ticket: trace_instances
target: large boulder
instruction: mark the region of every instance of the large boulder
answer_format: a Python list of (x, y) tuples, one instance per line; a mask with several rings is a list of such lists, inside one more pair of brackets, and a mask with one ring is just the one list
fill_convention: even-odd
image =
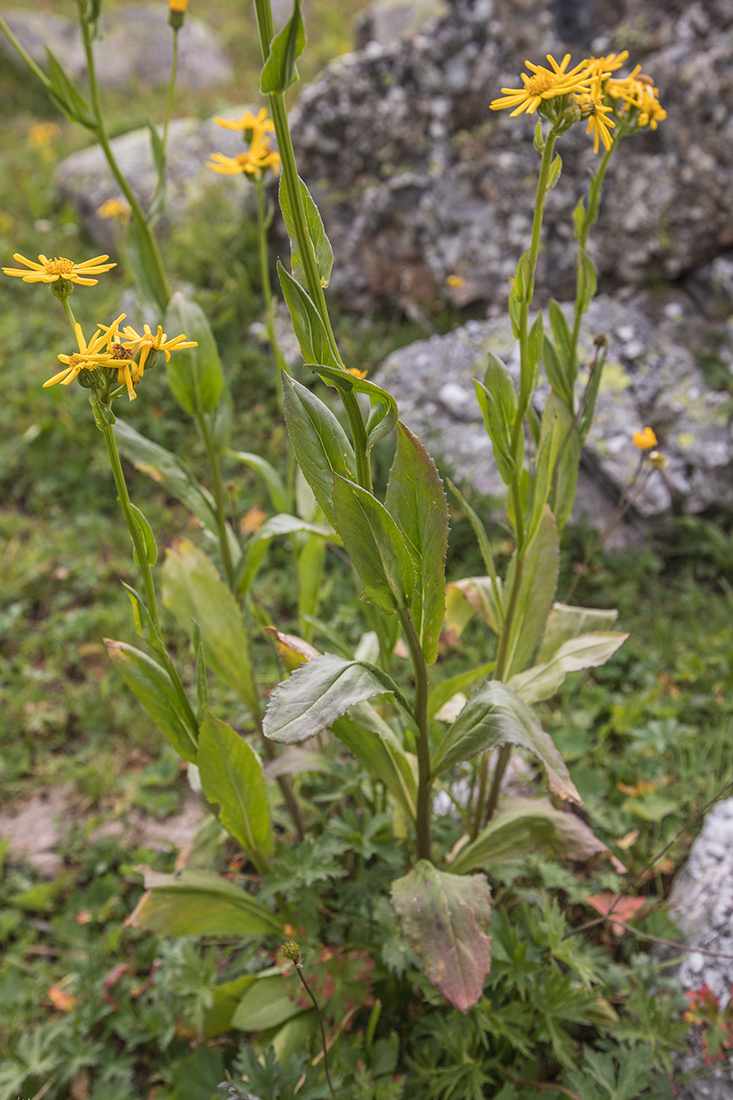
[[(526, 57), (541, 63), (548, 51), (561, 58), (567, 45), (558, 32), (590, 35), (594, 53), (629, 48), (631, 65), (639, 61), (654, 78), (668, 116), (655, 132), (647, 131), (623, 142), (609, 172), (600, 220), (594, 232), (592, 253), (605, 289), (656, 279), (676, 279), (733, 246), (730, 196), (733, 189), (733, 0), (685, 3), (651, 0), (640, 10), (633, 0), (570, 6), (582, 9), (574, 20), (557, 20), (546, 0), (451, 0), (449, 15), (418, 33), (384, 45), (372, 40), (361, 51), (335, 60), (301, 96), (292, 125), (302, 173), (319, 201), (337, 258), (332, 284), (349, 307), (364, 311), (396, 304), (418, 315), (448, 296), (459, 306), (479, 300), (497, 314), (503, 310), (518, 256), (528, 246), (538, 158), (532, 147), (533, 118), (489, 111), (502, 86), (518, 86)], [(584, 126), (577, 126), (560, 143), (565, 170), (547, 205), (547, 241), (537, 273), (540, 292), (549, 284), (558, 298), (573, 295), (574, 260), (571, 214), (596, 159)], [(463, 284), (446, 288), (448, 275), (459, 275)], [(588, 47), (581, 45), (574, 52), (578, 60)]]

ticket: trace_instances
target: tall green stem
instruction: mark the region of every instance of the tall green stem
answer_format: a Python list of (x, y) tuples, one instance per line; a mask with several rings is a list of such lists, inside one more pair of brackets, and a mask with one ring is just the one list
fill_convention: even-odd
[(264, 190), (264, 180), (261, 172), (254, 176), (257, 197), (258, 215), (258, 240), (261, 284), (265, 308), (264, 313), (265, 329), (277, 369), (278, 389), (282, 396), (282, 371), (288, 368), (278, 342), (275, 329), (275, 313), (277, 300), (272, 291), (270, 275), (267, 236), (270, 219), (267, 214)]
[(413, 714), (418, 730), (416, 744), (418, 763), (418, 784), (416, 816), (417, 859), (430, 860), (431, 838), (431, 775), (430, 748), (428, 732), (428, 710), (429, 680), (427, 667), (422, 648), (409, 612), (403, 610), (398, 613), (413, 664), (415, 679), (415, 702)]
[(201, 437), (205, 447), (211, 475), (213, 492), (216, 508), (219, 539), (222, 562), (228, 585), (233, 591), (234, 585), (234, 569), (228, 537), (224, 488), (221, 473), (220, 458), (214, 445), (208, 420), (205, 413), (199, 412), (196, 417)]

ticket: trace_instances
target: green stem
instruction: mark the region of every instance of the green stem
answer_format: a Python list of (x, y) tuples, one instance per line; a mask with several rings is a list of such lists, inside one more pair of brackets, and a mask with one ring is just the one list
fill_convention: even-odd
[(325, 1074), (330, 1092), (333, 1100), (336, 1100), (336, 1096), (331, 1079), (328, 1060), (328, 1049), (322, 1015), (319, 1005), (302, 972), (302, 962), (296, 964), (297, 973), (304, 988), (316, 1011), (321, 1035)]
[(172, 112), (178, 63), (178, 54), (179, 28), (173, 28), (172, 62), (167, 97), (162, 143), (163, 151), (163, 163), (165, 164), (169, 126)]
[(75, 332), (76, 320), (73, 312), (68, 302), (68, 296), (60, 299), (65, 312), (73, 331)]
[(429, 680), (427, 666), (419, 639), (408, 610), (400, 610), (398, 614), (404, 633), (413, 664), (415, 679), (415, 702), (413, 714), (417, 725), (416, 745), (418, 761), (418, 784), (416, 816), (417, 859), (431, 860), (431, 789), (432, 785), (429, 738), (428, 733), (428, 710)]
[(278, 388), (282, 400), (282, 370), (287, 371), (287, 364), (278, 343), (275, 330), (275, 313), (277, 300), (272, 291), (267, 241), (267, 232), (270, 220), (267, 216), (264, 189), (264, 181), (262, 173), (255, 175), (258, 212), (258, 240), (261, 284), (265, 306), (264, 316), (266, 335), (271, 348), (277, 370)]
[(10, 29), (2, 15), (0, 15), (0, 28), (5, 34), (20, 56), (36, 76), (44, 85), (49, 91), (52, 87), (51, 82), (47, 75), (40, 68), (24, 48), (17, 38)]
[(206, 450), (212, 481), (212, 487), (216, 508), (220, 550), (225, 575), (230, 589), (234, 591), (234, 569), (228, 537), (224, 488), (221, 473), (220, 458), (215, 449), (206, 413), (200, 412), (196, 416), (198, 427)]
[(141, 230), (148, 239), (150, 253), (155, 267), (156, 277), (165, 301), (157, 303), (164, 309), (170, 299), (167, 277), (156, 239), (149, 226), (146, 215), (119, 166), (110, 145), (105, 126), (97, 77), (90, 31), (88, 24), (82, 13), (80, 21), (87, 64), (91, 103), (97, 126), (97, 137), (111, 171), (131, 208), (132, 214)]

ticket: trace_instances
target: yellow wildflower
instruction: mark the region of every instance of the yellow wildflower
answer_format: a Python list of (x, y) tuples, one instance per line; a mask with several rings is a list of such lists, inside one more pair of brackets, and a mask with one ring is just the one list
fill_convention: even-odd
[(32, 148), (41, 149), (45, 148), (52, 144), (61, 134), (61, 128), (56, 124), (51, 122), (33, 123), (28, 132), (28, 143)]
[(447, 275), (445, 279), (445, 285), (450, 288), (455, 289), (459, 289), (465, 286), (466, 281), (464, 277), (454, 273)]
[(126, 224), (130, 217), (131, 209), (128, 203), (118, 198), (110, 198), (98, 207), (97, 211), (97, 215), (103, 219), (115, 219), (122, 224)]
[(226, 129), (237, 131), (252, 131), (255, 136), (260, 136), (274, 130), (274, 122), (267, 115), (266, 108), (261, 108), (256, 117), (247, 109), (241, 119), (225, 119), (215, 116), (214, 122)]
[(249, 149), (233, 158), (220, 153), (213, 153), (207, 166), (218, 173), (232, 175), (244, 173), (251, 175), (257, 175), (269, 167), (275, 175), (279, 174), (280, 164), (280, 155), (275, 151), (270, 149), (269, 139), (264, 136), (255, 134)]
[(624, 62), (628, 59), (628, 51), (625, 50), (618, 54), (614, 53), (598, 58), (591, 58), (589, 62), (589, 68), (592, 76), (596, 76), (603, 80), (611, 74), (619, 69)]
[(186, 12), (188, 0), (169, 0), (169, 11), (176, 13), (182, 13)]
[(120, 335), (127, 342), (126, 346), (133, 354), (140, 353), (137, 369), (140, 378), (142, 378), (146, 362), (151, 352), (163, 351), (166, 362), (170, 361), (170, 352), (199, 346), (196, 341), (187, 341), (185, 334), (181, 334), (169, 340), (166, 334), (162, 331), (162, 326), (158, 325), (156, 335), (152, 334), (150, 327), (146, 323), (144, 327), (143, 334), (139, 334), (132, 326), (125, 326)]
[(636, 122), (642, 127), (650, 125), (652, 129), (657, 129), (657, 122), (666, 118), (666, 112), (661, 106), (658, 100), (658, 90), (650, 78), (641, 73), (641, 68), (638, 64), (630, 75), (622, 80), (610, 79), (606, 86), (606, 91), (609, 96), (624, 103), (625, 109), (635, 108), (640, 112)]
[(491, 102), (490, 107), (493, 111), (513, 107), (511, 118), (525, 111), (531, 115), (544, 100), (576, 92), (581, 93), (587, 88), (590, 77), (589, 62), (585, 60), (567, 72), (567, 66), (570, 61), (570, 54), (566, 54), (559, 65), (551, 55), (546, 56), (552, 68), (536, 65), (528, 61), (524, 62), (533, 75), (520, 74), (524, 85), (523, 89), (501, 88), (505, 96)]
[(612, 114), (613, 109), (604, 103), (601, 85), (602, 73), (598, 73), (593, 77), (588, 93), (573, 96), (581, 110), (581, 118), (588, 118), (587, 134), (593, 133), (594, 147), (594, 152), (599, 153), (599, 138), (606, 150), (610, 150), (612, 143), (611, 128), (615, 128), (616, 123), (606, 115)]
[(632, 438), (634, 446), (641, 450), (649, 450), (657, 446), (657, 438), (652, 428), (647, 426), (641, 431), (635, 431)]
[(44, 388), (59, 383), (63, 385), (69, 385), (79, 374), (83, 370), (93, 370), (101, 366), (106, 366), (112, 363), (113, 357), (110, 353), (101, 350), (106, 342), (106, 336), (97, 331), (87, 344), (80, 325), (77, 321), (75, 331), (79, 352), (69, 355), (58, 354), (58, 359), (65, 365), (63, 370), (58, 373), (44, 383)]
[(115, 263), (107, 264), (108, 255), (101, 255), (79, 264), (63, 257), (50, 259), (39, 253), (39, 264), (27, 259), (19, 254), (13, 254), (14, 260), (25, 265), (30, 271), (11, 268), (2, 268), (4, 274), (19, 277), (28, 283), (52, 283), (60, 279), (86, 286), (96, 285), (98, 279), (88, 277), (106, 272), (116, 265)]

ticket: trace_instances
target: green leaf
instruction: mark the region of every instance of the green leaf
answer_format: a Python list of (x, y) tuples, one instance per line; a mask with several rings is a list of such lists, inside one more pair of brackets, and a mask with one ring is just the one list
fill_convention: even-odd
[(169, 1100), (215, 1100), (221, 1095), (217, 1089), (224, 1075), (224, 1060), (220, 1050), (209, 1048), (206, 1043), (201, 1043), (189, 1056), (178, 1062), (172, 1072), (173, 1091)]
[(214, 413), (205, 414), (214, 450), (217, 455), (226, 453), (230, 445), (232, 427), (234, 412), (232, 397), (228, 387), (224, 382)]
[(581, 800), (559, 752), (526, 703), (505, 684), (498, 681), (488, 681), (469, 700), (439, 746), (433, 758), (433, 776), (438, 775), (456, 763), (471, 759), (499, 745), (511, 744), (528, 750), (540, 759), (545, 767), (550, 791), (559, 797), (580, 804)]
[(266, 557), (272, 539), (278, 536), (289, 535), (301, 532), (307, 532), (340, 544), (339, 536), (328, 526), (309, 523), (292, 515), (278, 515), (268, 519), (252, 537), (247, 546), (236, 581), (236, 590), (241, 596), (248, 591)]
[(190, 631), (191, 619), (195, 619), (201, 632), (208, 664), (224, 682), (234, 689), (255, 716), (259, 714), (259, 698), (253, 679), (249, 641), (237, 600), (228, 587), (220, 578), (215, 566), (205, 553), (188, 540), (179, 539), (168, 550), (163, 569), (163, 597), (165, 605), (173, 612), (181, 626)]
[(305, 34), (300, 5), (300, 0), (294, 0), (293, 12), (290, 19), (279, 33), (272, 40), (269, 54), (261, 73), (260, 88), (262, 94), (282, 93), (299, 79), (295, 62), (305, 48)]
[(392, 903), (400, 919), (405, 936), (423, 960), (428, 979), (456, 1009), (465, 1014), (481, 997), (485, 978), (491, 967), (491, 939), (481, 931), (489, 925), (491, 914), (491, 892), (484, 874), (464, 876), (439, 871), (428, 861), (420, 860), (408, 875), (393, 882), (391, 887)]
[(104, 639), (112, 663), (178, 753), (189, 762), (196, 762), (198, 730), (190, 726), (181, 703), (169, 674), (161, 665), (147, 654), (126, 643)]
[(328, 384), (336, 388), (342, 393), (363, 393), (369, 397), (370, 409), (365, 428), (367, 439), (367, 453), (379, 441), (389, 435), (398, 421), (398, 409), (396, 401), (387, 391), (367, 380), (358, 378), (343, 369), (328, 367), (318, 364), (309, 364), (316, 373)]
[(152, 225), (161, 215), (165, 206), (166, 187), (165, 172), (165, 152), (161, 138), (155, 125), (149, 121), (146, 123), (149, 133), (152, 156), (158, 179), (154, 199), (147, 213), (148, 224)]
[(323, 364), (344, 371), (333, 348), (326, 328), (318, 310), (307, 292), (295, 278), (286, 271), (278, 260), (277, 269), (284, 297), (290, 313), (295, 334), (298, 340), (304, 360), (309, 364)]
[(125, 242), (127, 256), (141, 301), (154, 307), (159, 315), (163, 314), (168, 304), (168, 292), (160, 273), (152, 247), (149, 229), (145, 221), (141, 221), (133, 209), (132, 217), (128, 225)]
[(134, 911), (126, 921), (126, 925), (176, 936), (188, 935), (247, 936), (282, 934), (283, 919), (271, 912), (240, 888), (222, 877), (208, 871), (184, 869), (173, 874), (161, 874), (145, 868), (144, 877), (146, 891)]
[(549, 662), (562, 645), (572, 639), (588, 634), (607, 631), (615, 624), (619, 611), (611, 609), (590, 609), (557, 602), (553, 606), (547, 620), (541, 647), (537, 659), (537, 664)]
[(474, 841), (461, 848), (451, 864), (451, 870), (457, 874), (464, 874), (478, 868), (487, 868), (538, 850), (549, 849), (553, 855), (585, 862), (600, 853), (609, 852), (608, 848), (577, 815), (556, 809), (548, 799), (515, 798), (503, 802), (495, 815)]
[(271, 464), (259, 455), (253, 453), (230, 450), (226, 452), (228, 456), (254, 469), (260, 476), (265, 484), (273, 509), (279, 513), (287, 513), (291, 511), (290, 499), (281, 477)]
[(263, 723), (263, 731), (266, 737), (277, 742), (290, 743), (303, 741), (327, 728), (351, 707), (376, 695), (387, 693), (400, 694), (389, 676), (377, 667), (365, 662), (348, 660), (327, 653), (317, 657), (293, 672), (289, 679), (279, 685), (270, 697)]
[(307, 389), (283, 372), (283, 401), (286, 424), (296, 458), (303, 473), (328, 521), (335, 527), (335, 513), (332, 501), (334, 486), (334, 474), (339, 474), (350, 479), (356, 478), (354, 453), (350, 442), (336, 417), (324, 403)]
[(260, 977), (248, 987), (232, 1018), (232, 1026), (242, 1031), (260, 1031), (279, 1026), (302, 1012), (303, 1008), (291, 994), (287, 980), (283, 975), (268, 973), (265, 977)]
[(574, 417), (569, 408), (556, 393), (550, 393), (543, 414), (543, 431), (546, 432), (548, 424), (555, 423), (559, 431), (559, 451), (550, 500), (560, 534), (571, 515), (576, 493), (581, 451), (581, 436), (574, 422)]
[(392, 729), (367, 702), (353, 706), (347, 715), (338, 719), (332, 726), (333, 733), (343, 742), (364, 765), (372, 776), (382, 781), (401, 805), (410, 820), (414, 823), (416, 814), (417, 784), (412, 763)]
[[(507, 485), (511, 484), (515, 467), (515, 460), (511, 452), (512, 429), (517, 412), (517, 397), (511, 376), (505, 364), (494, 355), (490, 353), (483, 383), (475, 379), (475, 386), (487, 433), (491, 439), (494, 456), (501, 476)], [(519, 456), (520, 466), (523, 457)]]
[(593, 263), (585, 250), (580, 248), (578, 264), (578, 284), (576, 302), (576, 307), (582, 313), (586, 312), (596, 292), (597, 280), (595, 269)]
[(568, 364), (572, 357), (572, 334), (564, 312), (556, 300), (550, 298), (549, 309), (549, 315), (555, 347), (562, 362)]
[(528, 334), (527, 353), (530, 370), (528, 392), (532, 393), (536, 387), (539, 371), (539, 366), (542, 356), (544, 339), (543, 320), (542, 313), (538, 312)]
[(613, 632), (582, 633), (579, 637), (569, 639), (560, 645), (547, 663), (537, 664), (531, 668), (512, 677), (508, 684), (526, 703), (531, 704), (549, 698), (556, 693), (568, 673), (602, 665), (606, 662), (627, 638), (628, 634)]
[(572, 386), (567, 375), (569, 360), (564, 358), (561, 359), (553, 343), (549, 338), (545, 337), (544, 341), (543, 356), (546, 371), (551, 387), (568, 409), (572, 411), (574, 400)]
[(603, 370), (606, 358), (608, 346), (606, 342), (600, 349), (595, 365), (591, 364), (591, 375), (586, 392), (585, 404), (578, 427), (581, 442), (584, 442), (592, 424), (597, 397), (602, 379)]
[[(157, 547), (153, 531), (147, 519), (142, 511), (135, 505), (130, 503), (131, 509), (144, 543), (145, 547), (147, 560), (150, 565), (154, 565), (157, 560)], [(137, 554), (135, 550), (134, 555), (137, 561)]]
[(399, 529), (388, 511), (374, 496), (351, 480), (334, 475), (333, 501), (337, 529), (362, 582), (365, 598), (385, 612), (395, 612), (409, 607), (415, 583), (415, 573), (409, 553)]
[(224, 384), (224, 380), (216, 343), (207, 318), (200, 306), (181, 292), (175, 292), (165, 313), (164, 327), (171, 337), (184, 334), (188, 340), (196, 341), (199, 346), (174, 352), (166, 366), (169, 382), (174, 395), (185, 412), (192, 416), (215, 412)]
[(263, 774), (256, 756), (246, 741), (226, 724), (207, 713), (201, 727), (197, 762), (204, 792), (209, 801), (221, 805), (220, 821), (250, 855), (267, 859), (275, 850)]
[(574, 233), (577, 240), (582, 242), (583, 234), (583, 227), (585, 219), (585, 200), (582, 196), (573, 210)]
[(81, 94), (68, 77), (62, 66), (51, 51), (46, 47), (51, 97), (67, 118), (84, 126), (93, 132), (97, 132), (97, 123), (88, 100)]
[(397, 448), (387, 487), (385, 502), (387, 509), (402, 533), (415, 566), (416, 580), (411, 612), (427, 664), (433, 664), (437, 658), (439, 638), (445, 615), (445, 569), (449, 524), (447, 500), (435, 464), (422, 443), (402, 422), (398, 422)]
[[(320, 213), (304, 181), (299, 178), (299, 184), (305, 216), (307, 230), (313, 245), (317, 269), (324, 288), (328, 286), (333, 263), (333, 251), (325, 230)], [(282, 173), (279, 190), (279, 201), (282, 214), (290, 240), (291, 250), (291, 271), (294, 278), (302, 285), (307, 285), (307, 278), (299, 252), (296, 230), (286, 175)]]
[(465, 512), (470, 522), (477, 540), (482, 557), (492, 584), (494, 598), (493, 602), (499, 614), (499, 626), (503, 625), (503, 609), (501, 597), (501, 591), (493, 554), (486, 530), (479, 516), (452, 482), (448, 479), (448, 484)]
[(478, 612), (481, 617), (496, 634), (500, 634), (503, 617), (503, 609), (497, 601), (497, 589), (501, 601), (501, 585), (498, 579), (496, 588), (490, 577), (471, 577), (452, 582), (447, 587), (446, 616), (446, 626), (459, 636), (474, 612)]
[(562, 161), (559, 154), (554, 157), (551, 163), (546, 186), (548, 191), (553, 189), (559, 180), (562, 169)]
[(486, 676), (495, 670), (496, 662), (492, 661), (460, 673), (431, 686), (428, 705), (428, 719), (432, 718), (453, 696), (471, 686), (476, 680)]
[[(311, 533), (306, 536), (297, 552), (296, 566), (298, 601), (298, 614), (301, 631), (306, 641), (310, 640), (314, 629), (308, 620), (317, 615), (321, 599), (324, 593), (323, 582), (326, 547), (326, 541), (323, 537)], [(334, 534), (334, 539), (338, 537)]]
[(558, 416), (553, 416), (549, 422), (545, 422), (535, 463), (534, 471), (530, 483), (530, 513), (526, 536), (530, 544), (540, 525), (551, 488), (558, 452), (560, 436), (560, 425)]
[[(509, 677), (524, 668), (532, 657), (539, 643), (557, 588), (559, 557), (559, 543), (555, 519), (549, 507), (545, 505), (536, 534), (525, 552), (520, 589), (511, 625), (507, 652), (506, 673)], [(511, 560), (504, 588), (505, 600), (510, 600), (518, 561), (515, 554)]]

